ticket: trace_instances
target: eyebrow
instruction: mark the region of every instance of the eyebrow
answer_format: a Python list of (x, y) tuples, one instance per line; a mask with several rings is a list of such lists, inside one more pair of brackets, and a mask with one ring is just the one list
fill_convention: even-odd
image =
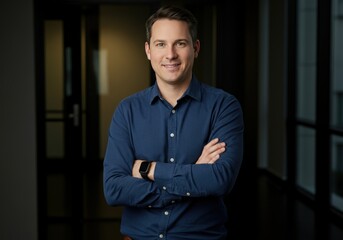
[[(191, 42), (187, 39), (178, 39), (174, 41), (174, 43), (177, 42), (183, 41), (187, 42)], [(161, 42), (166, 42), (166, 40), (157, 39), (152, 42), (152, 43)]]

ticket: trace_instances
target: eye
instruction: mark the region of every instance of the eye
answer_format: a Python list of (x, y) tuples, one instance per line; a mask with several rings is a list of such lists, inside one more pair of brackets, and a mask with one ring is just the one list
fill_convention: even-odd
[(163, 48), (165, 45), (166, 44), (162, 42), (158, 42), (154, 45), (159, 48)]
[(176, 46), (182, 48), (187, 46), (187, 42), (184, 41), (180, 41), (176, 43)]

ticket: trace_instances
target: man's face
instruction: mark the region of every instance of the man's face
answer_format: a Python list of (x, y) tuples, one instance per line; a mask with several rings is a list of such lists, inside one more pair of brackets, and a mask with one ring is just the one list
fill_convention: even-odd
[(169, 84), (181, 84), (191, 80), (193, 63), (194, 63), (194, 58), (197, 57), (200, 47), (200, 43), (198, 40), (193, 44), (191, 36), (188, 30), (188, 26), (186, 22), (182, 21), (162, 19), (155, 22), (152, 26), (150, 44), (145, 43), (145, 50), (148, 58), (151, 62), (152, 67), (156, 74), (157, 81)]

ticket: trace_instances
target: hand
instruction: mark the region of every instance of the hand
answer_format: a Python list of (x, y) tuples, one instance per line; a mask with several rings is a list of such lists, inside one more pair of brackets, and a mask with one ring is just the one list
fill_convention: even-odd
[(225, 150), (225, 143), (223, 142), (219, 142), (219, 140), (220, 139), (216, 138), (212, 140), (207, 144), (204, 147), (201, 155), (195, 164), (212, 164), (216, 162), (219, 158), (221, 153), (223, 153)]

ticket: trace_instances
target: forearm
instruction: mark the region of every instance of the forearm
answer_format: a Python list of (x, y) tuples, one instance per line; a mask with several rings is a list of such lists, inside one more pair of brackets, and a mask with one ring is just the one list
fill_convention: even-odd
[[(219, 160), (221, 155), (225, 152), (225, 142), (219, 142), (219, 138), (215, 138), (206, 145), (204, 147), (201, 155), (195, 163), (196, 164), (181, 164), (183, 165), (168, 163), (154, 162), (150, 162), (149, 181), (156, 181), (156, 184), (163, 190), (181, 197), (186, 196), (200, 197), (214, 195), (224, 195), (228, 190), (231, 184), (225, 184), (232, 182), (236, 172), (238, 172), (238, 169), (234, 168), (224, 160), (217, 164), (213, 164)], [(132, 175), (137, 178), (142, 178), (141, 174), (139, 173), (140, 165), (145, 160), (136, 160), (133, 166)], [(158, 168), (157, 175), (156, 174), (156, 168)]]
[(154, 175), (155, 180), (154, 182), (161, 188), (166, 190), (171, 194), (183, 197), (186, 196), (197, 197), (220, 196), (226, 195), (231, 189), (236, 179), (240, 167), (240, 163), (239, 161), (231, 163), (221, 160), (214, 164), (189, 164), (185, 165), (181, 164), (157, 163)]
[[(210, 196), (223, 196), (230, 192), (234, 185), (240, 169), (243, 158), (243, 137), (244, 127), (242, 113), (239, 104), (236, 104), (230, 108), (224, 109), (211, 131), (210, 137), (214, 138), (218, 137), (221, 141), (225, 143), (225, 152), (219, 153), (219, 158), (215, 160), (215, 164), (174, 164), (158, 162), (155, 167), (154, 174), (154, 182), (161, 188), (163, 188), (171, 194), (181, 196), (205, 197)], [(205, 153), (205, 158), (200, 157), (196, 163), (209, 163), (208, 158)]]
[(125, 206), (130, 206), (142, 208), (152, 207), (153, 208), (159, 208), (164, 207), (168, 205), (173, 201), (180, 199), (180, 197), (175, 196), (167, 192), (161, 190), (157, 185), (152, 182), (148, 182), (141, 179), (133, 178), (132, 176), (118, 177), (112, 177), (107, 178), (104, 183), (104, 193), (106, 201), (110, 206), (116, 206), (120, 205)]
[[(212, 164), (216, 162), (220, 157), (220, 153), (221, 155), (225, 150), (225, 144), (224, 142), (220, 142), (218, 138), (215, 138), (207, 144), (204, 147), (201, 155), (198, 159), (195, 164)], [(141, 174), (140, 173), (140, 169), (141, 163), (145, 161), (146, 160), (135, 160), (132, 171), (132, 176), (138, 178), (142, 178)], [(154, 171), (155, 173), (156, 162), (152, 161), (150, 164), (150, 168), (148, 173), (148, 177), (150, 181), (154, 181)]]

